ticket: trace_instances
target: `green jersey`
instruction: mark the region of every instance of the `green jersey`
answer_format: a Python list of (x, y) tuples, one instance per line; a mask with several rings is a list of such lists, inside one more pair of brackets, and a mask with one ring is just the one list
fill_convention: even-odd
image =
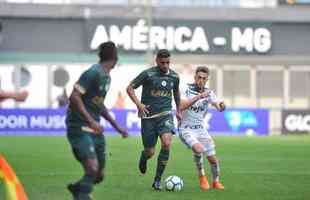
[[(98, 123), (100, 119), (100, 115), (104, 100), (109, 89), (111, 80), (109, 74), (105, 72), (100, 64), (94, 64), (86, 71), (82, 74), (77, 82), (73, 87), (78, 90), (82, 95), (82, 100), (86, 109), (89, 113)], [(87, 123), (82, 115), (74, 105), (70, 104), (67, 112), (67, 116), (66, 121), (67, 127), (82, 127), (86, 126), (87, 128)]]
[(166, 73), (161, 72), (158, 66), (142, 71), (131, 83), (132, 87), (135, 89), (142, 85), (142, 93), (141, 102), (147, 106), (149, 111), (151, 116), (152, 115), (168, 111), (171, 111), (172, 107), (172, 92), (177, 92), (179, 85), (179, 77), (177, 73), (171, 70)]

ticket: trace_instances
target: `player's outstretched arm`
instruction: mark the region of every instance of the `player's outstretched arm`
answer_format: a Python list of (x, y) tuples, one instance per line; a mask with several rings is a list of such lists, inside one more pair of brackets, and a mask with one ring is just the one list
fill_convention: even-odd
[(90, 115), (86, 109), (82, 100), (81, 93), (75, 88), (74, 87), (72, 94), (71, 94), (69, 99), (70, 103), (71, 104), (81, 113), (91, 129), (93, 129), (96, 134), (101, 134), (103, 130), (99, 123), (95, 121), (91, 115)]
[(204, 98), (208, 97), (209, 93), (208, 92), (204, 92), (202, 93), (197, 95), (191, 98), (185, 98), (187, 99), (182, 98), (180, 103), (180, 107), (181, 111), (183, 111), (190, 107), (191, 106), (199, 100), (203, 98)]
[(104, 104), (102, 107), (101, 116), (105, 118), (122, 136), (123, 137), (125, 138), (128, 137), (128, 133), (127, 130), (120, 126), (119, 125), (113, 118), (110, 114), (108, 110)]

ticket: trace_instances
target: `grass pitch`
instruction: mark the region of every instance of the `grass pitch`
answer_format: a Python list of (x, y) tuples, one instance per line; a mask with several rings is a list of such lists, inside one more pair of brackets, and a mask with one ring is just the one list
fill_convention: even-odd
[[(195, 167), (192, 160), (191, 151), (181, 144), (178, 138), (174, 138), (171, 155), (164, 177), (171, 175), (177, 175), (183, 178), (185, 186), (181, 192), (157, 192), (152, 190), (150, 186), (153, 178), (157, 155), (149, 162), (147, 174), (142, 176), (138, 173), (137, 164), (142, 145), (139, 137), (133, 137), (126, 139), (111, 136), (107, 138), (107, 155), (106, 178), (103, 183), (95, 187), (94, 194), (94, 199), (121, 200), (196, 200), (200, 199), (213, 200), (303, 200), (310, 199), (310, 136), (252, 137), (216, 137), (217, 154), (221, 162), (222, 181), (226, 187), (225, 191), (216, 191), (212, 190), (204, 192), (199, 189)], [(30, 200), (70, 200), (71, 196), (65, 188), (66, 184), (80, 178), (82, 174), (81, 166), (74, 160), (68, 143), (65, 137), (0, 137), (0, 150), (14, 169), (25, 188)], [(0, 199), (4, 199), (4, 192), (3, 185), (0, 181)]]

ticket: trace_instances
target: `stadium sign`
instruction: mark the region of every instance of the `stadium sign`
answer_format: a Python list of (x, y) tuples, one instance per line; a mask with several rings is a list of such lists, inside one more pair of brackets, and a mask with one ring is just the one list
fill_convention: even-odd
[(310, 111), (308, 110), (283, 110), (282, 113), (282, 133), (285, 134), (293, 134), (310, 133)]
[[(90, 48), (94, 50), (102, 43), (110, 40), (115, 42), (120, 47), (127, 51), (131, 50), (136, 51), (145, 51), (149, 49), (153, 50), (158, 49), (166, 49), (181, 52), (195, 52), (200, 51), (204, 53), (210, 52), (211, 47), (214, 48), (229, 48), (233, 53), (238, 53), (242, 50), (248, 53), (258, 52), (259, 53), (267, 53), (272, 47), (271, 32), (267, 27), (245, 27), (231, 26), (229, 32), (229, 38), (222, 35), (208, 34), (203, 26), (199, 26), (191, 27), (183, 25), (178, 26), (166, 25), (168, 26), (156, 25), (150, 27), (146, 26), (146, 23), (144, 19), (139, 19), (136, 24), (132, 25), (127, 24), (122, 26), (115, 24), (106, 25), (102, 24), (97, 25), (94, 31), (90, 44)], [(230, 43), (230, 47), (226, 47), (229, 45)]]
[[(1, 19), (3, 40), (0, 46), (0, 51), (4, 53), (0, 55), (0, 62), (3, 55), (6, 60), (13, 60), (12, 57), (5, 58), (5, 53), (13, 54), (22, 53), (31, 53), (32, 56), (38, 53), (55, 53), (57, 57), (45, 58), (40, 57), (40, 59), (52, 59), (52, 61), (64, 59), (63, 53), (87, 55), (91, 55), (92, 51), (102, 42), (112, 40), (118, 44), (121, 55), (139, 54), (143, 54), (150, 48), (152, 51), (160, 48), (166, 48), (170, 50), (175, 54), (181, 53), (207, 55), (267, 55), (310, 56), (309, 27), (309, 23), (277, 22), (255, 21), (220, 21), (197, 19), (198, 20), (154, 18), (150, 27), (147, 26), (147, 21), (139, 18), (125, 18), (105, 17), (101, 18), (78, 19), (74, 20), (70, 19), (63, 19), (60, 24), (58, 20), (41, 18), (36, 19), (30, 18), (9, 18)], [(293, 41), (291, 36), (296, 36)], [(39, 59), (36, 55), (33, 59)]]
[[(65, 109), (0, 109), (0, 135), (64, 135), (66, 130), (65, 119)], [(246, 135), (267, 135), (269, 132), (269, 120), (268, 118), (269, 114), (268, 110), (262, 109), (229, 109), (224, 112), (217, 112), (215, 109), (210, 110), (205, 119), (205, 124), (212, 135)], [(141, 128), (140, 119), (137, 114), (137, 110), (123, 109), (113, 109), (110, 113), (118, 123), (127, 129), (132, 135), (139, 135)], [(102, 118), (100, 124), (104, 127), (105, 133), (106, 134), (118, 135), (117, 134), (113, 127)]]

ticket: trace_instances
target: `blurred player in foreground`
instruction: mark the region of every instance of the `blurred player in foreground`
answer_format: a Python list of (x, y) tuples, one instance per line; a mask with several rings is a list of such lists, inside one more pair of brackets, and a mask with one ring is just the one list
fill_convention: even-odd
[(80, 180), (73, 184), (68, 184), (68, 190), (72, 193), (74, 200), (87, 200), (91, 199), (89, 194), (93, 191), (93, 184), (97, 184), (103, 181), (104, 176), (105, 158), (105, 139), (103, 133), (103, 129), (100, 124), (100, 115), (104, 117), (123, 137), (127, 137), (128, 135), (127, 131), (116, 123), (109, 113), (108, 109), (104, 106), (104, 101), (110, 86), (111, 79), (110, 72), (116, 64), (118, 59), (116, 45), (112, 42), (104, 42), (99, 47), (99, 56), (100, 60), (98, 64), (93, 65), (81, 75), (78, 81), (74, 86), (73, 92), (70, 97), (70, 103), (68, 108), (66, 121), (67, 127), (67, 137), (71, 145), (74, 156), (80, 162), (83, 167), (85, 174)]
[(215, 154), (215, 146), (214, 142), (212, 138), (209, 134), (204, 124), (204, 118), (207, 113), (209, 104), (213, 105), (218, 111), (225, 111), (225, 105), (223, 101), (218, 100), (214, 92), (204, 86), (208, 80), (209, 76), (209, 69), (203, 66), (197, 68), (195, 74), (194, 80), (195, 80), (194, 84), (188, 84), (186, 89), (181, 96), (181, 102), (180, 107), (182, 112), (182, 118), (181, 122), (179, 126), (179, 134), (180, 138), (184, 144), (191, 148), (194, 154), (194, 161), (197, 167), (201, 189), (206, 190), (210, 189), (207, 177), (203, 165), (205, 155), (210, 164), (213, 179), (212, 188), (219, 189), (224, 189), (224, 186), (220, 183), (219, 178), (219, 174), (220, 170), (218, 161)]
[[(179, 104), (180, 100), (179, 83), (179, 77), (177, 73), (169, 69), (170, 61), (170, 55), (169, 51), (165, 49), (158, 50), (156, 57), (156, 62), (157, 66), (147, 69), (140, 73), (130, 84), (127, 88), (127, 92), (131, 99), (136, 104), (141, 120), (142, 141), (143, 143), (144, 149), (141, 153), (139, 164), (139, 169), (142, 174), (145, 174), (147, 169), (147, 160), (153, 156), (155, 152), (155, 147), (159, 136), (161, 142), (161, 149), (158, 156), (156, 174), (152, 186), (156, 190), (161, 190), (161, 178), (168, 161), (174, 126), (172, 111), (172, 92), (176, 105), (177, 112), (176, 114), (178, 119), (180, 120), (180, 115)], [(142, 85), (142, 93), (141, 102), (137, 97), (134, 90), (137, 88)]]

